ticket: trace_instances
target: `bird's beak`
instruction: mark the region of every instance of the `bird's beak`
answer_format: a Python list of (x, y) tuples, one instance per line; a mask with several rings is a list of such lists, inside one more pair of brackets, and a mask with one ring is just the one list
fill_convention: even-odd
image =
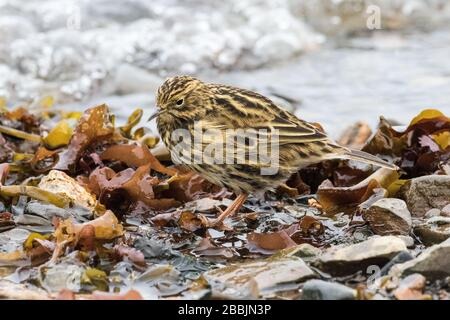
[(156, 112), (151, 115), (147, 121), (149, 122), (160, 115), (163, 111), (164, 110), (157, 110)]

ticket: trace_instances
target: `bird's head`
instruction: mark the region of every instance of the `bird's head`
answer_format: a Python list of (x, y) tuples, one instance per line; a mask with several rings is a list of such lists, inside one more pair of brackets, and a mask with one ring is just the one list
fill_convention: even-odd
[(157, 117), (159, 122), (168, 122), (176, 120), (198, 120), (205, 114), (208, 109), (209, 105), (208, 101), (209, 97), (207, 85), (198, 79), (188, 76), (176, 76), (166, 80), (158, 89), (156, 100), (157, 106), (157, 112), (150, 117), (149, 121)]

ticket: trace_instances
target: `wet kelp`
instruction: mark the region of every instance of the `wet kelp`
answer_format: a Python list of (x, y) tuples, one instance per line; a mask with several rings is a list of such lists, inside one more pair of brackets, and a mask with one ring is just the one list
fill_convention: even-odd
[[(207, 228), (207, 222), (230, 204), (235, 195), (206, 181), (200, 176), (170, 162), (161, 162), (151, 152), (160, 139), (145, 127), (138, 127), (142, 116), (142, 110), (135, 110), (123, 126), (116, 126), (114, 118), (106, 105), (100, 105), (79, 113), (67, 113), (48, 108), (32, 113), (23, 107), (0, 113), (0, 276), (5, 278), (0, 284), (11, 297), (19, 298), (86, 299), (153, 299), (171, 297), (190, 299), (268, 297), (298, 298), (302, 283), (312, 277), (322, 277), (325, 273), (314, 272), (309, 265), (322, 267), (315, 259), (334, 246), (358, 243), (381, 231), (373, 217), (381, 217), (374, 208), (380, 199), (404, 198), (407, 186), (417, 177), (432, 175), (448, 175), (450, 171), (450, 120), (437, 110), (424, 110), (405, 129), (398, 129), (382, 118), (376, 132), (369, 138), (367, 126), (360, 124), (352, 129), (352, 140), (345, 136), (340, 140), (397, 164), (401, 168), (398, 172), (345, 161), (328, 161), (302, 169), (274, 192), (267, 192), (263, 198), (250, 198), (239, 213), (216, 228)], [(364, 285), (366, 277), (360, 274), (351, 278), (358, 286), (359, 297), (371, 297), (370, 288)], [(420, 239), (415, 239), (416, 250), (424, 248)], [(241, 288), (235, 285), (240, 281), (249, 285)], [(226, 269), (219, 267), (230, 263), (234, 265)], [(401, 296), (399, 290), (393, 295), (388, 297)]]

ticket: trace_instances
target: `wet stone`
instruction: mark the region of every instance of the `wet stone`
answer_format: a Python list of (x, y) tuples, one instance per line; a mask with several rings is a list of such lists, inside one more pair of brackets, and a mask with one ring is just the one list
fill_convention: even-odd
[(423, 295), (423, 290), (426, 283), (426, 279), (423, 275), (415, 273), (417, 274), (412, 274), (408, 276), (400, 281), (399, 286), (393, 293), (396, 299), (401, 300), (422, 300), (430, 297)]
[(375, 265), (383, 266), (391, 260), (397, 253), (408, 250), (403, 240), (394, 236), (374, 236), (368, 240), (348, 246), (338, 246), (328, 249), (312, 263), (321, 270), (329, 273), (333, 275), (342, 275), (354, 273), (362, 270), (366, 270), (368, 266)]
[(295, 257), (288, 257), (284, 258), (269, 259), (246, 263), (237, 264), (209, 271), (204, 274), (205, 279), (210, 283), (214, 297), (242, 299), (247, 298), (257, 298), (266, 291), (276, 287), (277, 285), (282, 284), (296, 282), (314, 277), (315, 273), (305, 264), (303, 260)]
[(353, 289), (341, 284), (337, 283), (328, 282), (326, 281), (313, 279), (306, 282), (303, 287), (302, 292), (302, 299), (305, 300), (354, 300), (356, 296), (356, 290)]
[(380, 276), (384, 276), (388, 274), (392, 267), (398, 264), (400, 264), (411, 260), (415, 258), (414, 257), (409, 251), (403, 251), (399, 253), (393, 258), (385, 265), (383, 267), (380, 271)]
[(419, 273), (426, 277), (429, 280), (435, 280), (442, 279), (450, 275), (450, 239), (449, 239), (439, 244), (437, 244), (427, 249), (414, 259), (399, 265), (393, 266), (390, 273), (393, 275), (407, 275), (415, 273)]
[(16, 283), (6, 280), (0, 279), (0, 299), (23, 300), (47, 300), (51, 298), (48, 293), (41, 289), (32, 285), (28, 284), (20, 284)]
[(447, 205), (443, 208), (442, 209), (440, 213), (441, 216), (450, 217), (450, 204)]
[(441, 210), (436, 208), (435, 208), (428, 210), (424, 217), (427, 218), (436, 217), (434, 216), (439, 216), (441, 212)]
[(450, 217), (438, 216), (434, 216), (430, 218), (424, 223), (414, 227), (414, 232), (421, 240), (425, 245), (431, 245), (440, 243), (444, 241), (450, 237)]
[(383, 235), (405, 235), (409, 234), (412, 223), (411, 216), (406, 204), (403, 200), (392, 198), (385, 198), (377, 201), (364, 211), (363, 218), (367, 221), (371, 228), (376, 234)]
[(429, 210), (434, 208), (441, 209), (450, 204), (450, 176), (442, 175), (428, 175), (412, 179), (401, 188), (400, 191), (407, 204), (408, 208), (413, 216), (418, 217), (423, 217)]
[(315, 247), (307, 243), (304, 243), (299, 245), (281, 250), (274, 255), (273, 258), (282, 257), (286, 257), (293, 256), (298, 257), (302, 259), (307, 262), (315, 258), (316, 257), (322, 253), (321, 249)]

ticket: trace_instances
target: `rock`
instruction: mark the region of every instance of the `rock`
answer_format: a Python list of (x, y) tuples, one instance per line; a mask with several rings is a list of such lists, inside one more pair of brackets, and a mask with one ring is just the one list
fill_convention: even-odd
[(301, 258), (305, 261), (307, 261), (311, 260), (321, 254), (322, 251), (320, 249), (313, 246), (307, 243), (304, 243), (299, 245), (280, 250), (272, 256), (273, 258), (282, 257), (288, 257), (293, 256)]
[(401, 264), (396, 265), (391, 269), (390, 274), (397, 276), (413, 274), (414, 273), (420, 273), (430, 280), (435, 280), (442, 279), (450, 275), (450, 239), (447, 240), (439, 244), (433, 246), (425, 250), (416, 258)]
[(414, 217), (423, 217), (432, 208), (442, 209), (450, 203), (450, 176), (444, 175), (429, 175), (412, 179), (400, 188), (400, 193), (406, 202), (409, 210)]
[(380, 271), (380, 276), (384, 276), (388, 274), (391, 269), (394, 265), (403, 263), (410, 260), (414, 259), (414, 257), (410, 252), (406, 251), (401, 251), (403, 252), (398, 253), (394, 258), (385, 265), (383, 267)]
[(63, 195), (69, 198), (76, 204), (88, 208), (93, 211), (96, 205), (96, 201), (95, 197), (91, 194), (72, 178), (63, 172), (58, 170), (51, 170), (48, 175), (42, 178), (38, 186), (40, 188), (47, 191)]
[(200, 199), (188, 202), (185, 205), (185, 210), (192, 210), (195, 212), (210, 212), (223, 205), (223, 201), (218, 200), (209, 198), (202, 198)]
[(392, 198), (384, 198), (377, 201), (366, 210), (363, 213), (363, 217), (368, 223), (371, 228), (376, 234), (383, 235), (408, 235), (412, 226), (411, 215), (404, 200)]
[(283, 258), (271, 258), (253, 262), (236, 264), (213, 270), (204, 273), (204, 277), (208, 281), (212, 288), (213, 296), (217, 298), (224, 297), (239, 299), (248, 298), (258, 298), (266, 289), (270, 289), (279, 284), (299, 281), (314, 277), (315, 273), (305, 264), (303, 260), (296, 257), (287, 257)]
[(441, 216), (450, 217), (450, 204), (447, 205), (443, 208), (442, 209), (440, 213)]
[(428, 210), (424, 217), (426, 218), (430, 218), (435, 216), (439, 216), (441, 212), (441, 210), (436, 208), (435, 208)]
[(84, 271), (84, 268), (75, 264), (61, 263), (62, 264), (52, 265), (41, 269), (41, 283), (43, 288), (50, 292), (56, 293), (64, 289), (68, 289), (74, 292), (78, 292), (81, 287), (81, 278)]
[(313, 279), (306, 282), (303, 287), (302, 292), (302, 299), (305, 300), (354, 300), (356, 297), (356, 290), (355, 290), (344, 285), (338, 283), (326, 282), (327, 281)]
[(397, 237), (403, 240), (405, 244), (407, 247), (408, 248), (413, 248), (415, 245), (414, 240), (411, 236), (399, 235)]
[(365, 271), (368, 266), (375, 265), (383, 265), (400, 252), (407, 251), (404, 241), (397, 237), (393, 236), (375, 236), (363, 242), (344, 247), (340, 246), (333, 247), (327, 250), (313, 262), (315, 266), (324, 271), (334, 275), (343, 275), (352, 273), (363, 270)]
[(30, 234), (31, 233), (27, 230), (18, 227), (13, 229), (0, 233), (0, 252), (12, 252), (23, 248), (23, 244)]
[(48, 293), (41, 289), (37, 287), (27, 284), (20, 284), (16, 283), (6, 280), (0, 280), (0, 299), (21, 300), (47, 300), (51, 299)]
[(424, 224), (417, 225), (414, 229), (414, 233), (418, 236), (425, 245), (431, 245), (443, 242), (450, 237), (450, 217), (438, 216), (433, 216), (427, 220)]
[(401, 280), (399, 286), (393, 293), (396, 299), (401, 300), (418, 300), (431, 299), (430, 295), (423, 295), (423, 289), (426, 283), (426, 279), (423, 275), (415, 273), (416, 274), (412, 274)]

